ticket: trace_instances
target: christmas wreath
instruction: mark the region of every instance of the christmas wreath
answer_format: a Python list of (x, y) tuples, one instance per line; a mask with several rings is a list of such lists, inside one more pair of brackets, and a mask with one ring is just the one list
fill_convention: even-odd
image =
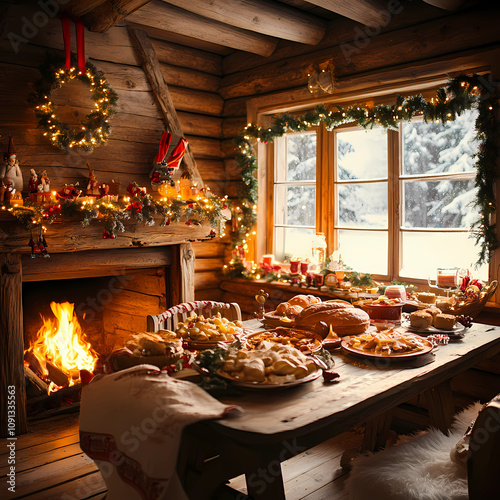
[[(89, 152), (95, 147), (106, 142), (110, 131), (109, 118), (115, 112), (118, 96), (111, 88), (102, 71), (98, 71), (92, 63), (86, 62), (84, 72), (80, 71), (76, 64), (76, 57), (72, 56), (72, 67), (65, 67), (63, 59), (50, 56), (40, 68), (42, 78), (35, 83), (35, 92), (31, 98), (35, 105), (35, 113), (38, 119), (38, 126), (44, 129), (44, 136), (48, 136), (52, 144), (62, 150), (66, 151), (70, 148), (81, 148)], [(52, 93), (63, 85), (73, 80), (77, 80), (90, 87), (91, 97), (95, 104), (95, 108), (81, 121), (81, 127), (77, 128), (72, 127), (58, 117), (56, 107), (52, 100)]]

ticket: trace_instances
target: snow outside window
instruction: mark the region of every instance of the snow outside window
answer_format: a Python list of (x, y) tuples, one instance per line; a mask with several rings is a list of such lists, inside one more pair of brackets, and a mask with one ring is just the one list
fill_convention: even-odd
[[(437, 267), (456, 267), (472, 270), (475, 278), (488, 279), (487, 265), (475, 270), (478, 250), (468, 228), (478, 215), (473, 206), (475, 187), (474, 155), (477, 151), (475, 132), (476, 110), (469, 110), (449, 124), (425, 123), (421, 120), (401, 124), (397, 132), (379, 128), (365, 130), (354, 125), (325, 133), (333, 145), (333, 155), (318, 151), (317, 132), (287, 134), (275, 141), (273, 228), (273, 252), (278, 260), (296, 256), (304, 258), (310, 256), (312, 238), (317, 231), (327, 232), (327, 240), (334, 243), (328, 252), (339, 250), (346, 265), (362, 273), (370, 273), (383, 279), (435, 279)], [(325, 231), (323, 212), (323, 228), (317, 219), (317, 200), (332, 200)], [(327, 179), (328, 170), (331, 182), (317, 182), (319, 178)], [(327, 140), (321, 141), (321, 148), (326, 148)], [(327, 164), (319, 164), (318, 157)]]

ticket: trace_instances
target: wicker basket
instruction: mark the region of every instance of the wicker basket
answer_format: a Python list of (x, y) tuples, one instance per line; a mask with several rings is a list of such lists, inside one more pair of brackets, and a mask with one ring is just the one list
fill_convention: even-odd
[(462, 315), (471, 316), (472, 318), (476, 318), (496, 291), (498, 285), (498, 281), (492, 281), (490, 285), (484, 288), (482, 292), (479, 300), (473, 302), (469, 302), (462, 305), (455, 306), (445, 313), (456, 315)]

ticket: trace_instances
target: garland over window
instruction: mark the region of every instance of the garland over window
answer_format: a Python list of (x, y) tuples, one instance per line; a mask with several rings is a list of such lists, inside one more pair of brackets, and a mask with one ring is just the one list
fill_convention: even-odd
[[(38, 120), (38, 126), (44, 130), (44, 136), (48, 136), (53, 145), (64, 151), (73, 148), (81, 148), (86, 151), (91, 151), (95, 147), (106, 142), (110, 131), (109, 118), (115, 112), (118, 96), (110, 87), (102, 71), (98, 71), (92, 63), (86, 62), (85, 72), (80, 72), (76, 66), (76, 58), (73, 54), (72, 67), (68, 68), (64, 67), (64, 60), (58, 56), (51, 55), (40, 68), (43, 77), (35, 83), (35, 92), (32, 97), (32, 101), (36, 104), (35, 113)], [(73, 80), (77, 80), (90, 87), (91, 95), (95, 107), (81, 122), (81, 126), (77, 128), (72, 127), (58, 117), (57, 108), (54, 104), (52, 93), (63, 85)]]
[(455, 120), (456, 116), (473, 107), (478, 109), (478, 116), (475, 125), (479, 143), (478, 152), (475, 157), (477, 195), (474, 206), (478, 209), (479, 215), (478, 220), (472, 224), (471, 231), (475, 236), (479, 251), (477, 264), (483, 264), (490, 260), (495, 249), (499, 246), (494, 219), (496, 209), (495, 192), (495, 173), (498, 150), (496, 143), (498, 105), (497, 84), (491, 80), (491, 75), (480, 76), (475, 74), (471, 76), (461, 75), (449, 81), (448, 85), (437, 90), (436, 97), (427, 102), (420, 94), (411, 97), (397, 96), (395, 104), (366, 107), (358, 105), (346, 107), (338, 106), (333, 109), (320, 105), (299, 117), (288, 113), (274, 118), (271, 128), (263, 128), (250, 123), (235, 139), (238, 150), (236, 160), (242, 171), (241, 201), (239, 207), (239, 224), (233, 233), (233, 241), (236, 248), (246, 244), (256, 220), (256, 210), (258, 182), (253, 173), (258, 169), (257, 159), (253, 150), (253, 140), (266, 143), (284, 135), (288, 131), (301, 132), (323, 122), (329, 131), (345, 123), (355, 122), (367, 129), (377, 126), (396, 129), (400, 121), (408, 121), (417, 116), (422, 116), (425, 122), (438, 121), (444, 123)]

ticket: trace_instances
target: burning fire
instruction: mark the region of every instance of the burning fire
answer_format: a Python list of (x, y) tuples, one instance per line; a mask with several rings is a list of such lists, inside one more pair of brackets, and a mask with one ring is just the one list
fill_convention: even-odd
[[(80, 370), (86, 370), (92, 373), (98, 358), (97, 354), (84, 338), (84, 334), (74, 311), (74, 304), (67, 302), (61, 303), (51, 302), (50, 306), (57, 321), (43, 318), (43, 326), (38, 330), (36, 338), (27, 351), (31, 351), (39, 361), (46, 375), (50, 374), (47, 363), (55, 367), (66, 375), (68, 379), (67, 385), (71, 386), (80, 381)], [(49, 388), (52, 392), (60, 388), (52, 381)]]

